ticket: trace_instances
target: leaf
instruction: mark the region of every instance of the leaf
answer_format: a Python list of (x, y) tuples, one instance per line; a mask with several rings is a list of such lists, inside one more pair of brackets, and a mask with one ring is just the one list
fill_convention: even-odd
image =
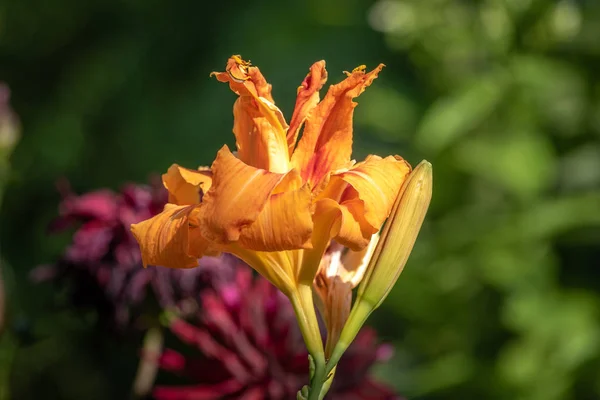
[(477, 78), (458, 91), (435, 102), (427, 111), (417, 132), (416, 139), (417, 145), (424, 151), (437, 153), (452, 145), (459, 139), (473, 130), (489, 116), (502, 100), (510, 80), (500, 69)]

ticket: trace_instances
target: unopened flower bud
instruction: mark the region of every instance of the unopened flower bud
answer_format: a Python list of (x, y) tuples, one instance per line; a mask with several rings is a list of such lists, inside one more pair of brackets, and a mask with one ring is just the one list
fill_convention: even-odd
[(358, 299), (369, 303), (374, 309), (380, 306), (396, 282), (406, 263), (419, 233), (431, 200), (432, 192), (432, 165), (426, 161), (422, 161), (409, 176), (406, 182), (400, 190), (389, 218), (383, 230), (378, 244), (367, 268), (366, 274), (359, 287)]
[(357, 297), (349, 317), (331, 357), (327, 367), (332, 368), (356, 336), (371, 312), (381, 305), (396, 282), (406, 263), (418, 235), (430, 203), (432, 192), (432, 165), (426, 161), (422, 161), (411, 173), (401, 188), (396, 199), (389, 218), (383, 230), (358, 291)]

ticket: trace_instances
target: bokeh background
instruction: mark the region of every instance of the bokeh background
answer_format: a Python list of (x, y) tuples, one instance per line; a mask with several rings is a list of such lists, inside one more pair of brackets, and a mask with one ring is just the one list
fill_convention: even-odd
[(106, 342), (93, 326), (94, 315), (82, 316), (54, 306), (61, 296), (52, 285), (33, 285), (27, 276), (33, 267), (57, 259), (70, 237), (47, 235), (47, 225), (57, 214), (57, 180), (66, 176), (78, 193), (104, 187), (116, 189), (128, 181), (145, 182), (152, 173), (162, 173), (173, 161), (191, 167), (210, 163), (222, 143), (232, 144), (232, 93), (208, 74), (223, 69), (228, 55), (240, 53), (259, 67), (271, 83), (278, 106), (290, 116), (297, 87), (313, 61), (326, 58), (331, 83), (343, 79), (342, 70), (384, 62), (387, 66), (377, 81), (360, 97), (355, 117), (355, 158), (370, 154), (400, 154), (414, 164), (424, 158), (434, 164), (434, 197), (428, 218), (406, 270), (384, 305), (370, 320), (383, 339), (396, 345), (396, 357), (375, 372), (410, 399), (464, 399), (583, 400), (600, 399), (600, 2), (594, 0), (310, 0), (299, 2), (270, 2), (231, 0), (224, 2), (137, 0), (114, 1), (38, 0), (6, 0), (0, 3), (0, 79), (12, 88), (12, 104), (22, 123), (22, 138), (11, 157), (5, 190), (0, 220), (4, 280), (9, 294), (10, 328), (0, 342), (0, 394), (9, 383), (17, 399), (66, 399), (125, 398), (137, 363), (137, 348), (126, 342)]

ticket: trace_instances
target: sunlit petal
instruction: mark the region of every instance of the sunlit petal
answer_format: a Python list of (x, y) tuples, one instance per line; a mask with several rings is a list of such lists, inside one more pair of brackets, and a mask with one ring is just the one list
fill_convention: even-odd
[(274, 173), (247, 165), (232, 154), (226, 145), (219, 151), (211, 169), (213, 173), (213, 182), (210, 190), (204, 195), (199, 217), (200, 228), (203, 236), (214, 242), (224, 244), (239, 240), (242, 230), (249, 227), (255, 222), (267, 204), (272, 193), (280, 182), (284, 181), (286, 174)]
[(188, 205), (200, 203), (202, 194), (209, 190), (212, 183), (212, 174), (209, 168), (205, 168), (194, 170), (184, 168), (174, 163), (166, 173), (162, 175), (163, 184), (169, 193), (169, 203), (180, 205)]
[(374, 230), (378, 231), (385, 220), (388, 216), (399, 189), (411, 170), (410, 165), (403, 158), (390, 156), (383, 158), (376, 156), (369, 156), (365, 161), (357, 164), (350, 170), (336, 174), (332, 180), (339, 178), (348, 183), (355, 191), (345, 191), (340, 201), (342, 205), (357, 198), (364, 202), (364, 217)]
[(273, 103), (271, 92), (272, 87), (266, 80), (258, 68), (251, 65), (251, 63), (243, 60), (240, 55), (233, 55), (227, 60), (225, 72), (212, 72), (210, 76), (215, 76), (219, 81), (229, 83), (231, 90), (241, 96), (250, 95), (254, 97), (262, 97)]
[(312, 247), (311, 238), (313, 224), (311, 212), (311, 193), (309, 187), (305, 186), (297, 190), (284, 192), (271, 196), (256, 221), (242, 231), (239, 241), (241, 245), (249, 249), (264, 251), (278, 251)]
[[(151, 265), (156, 265), (174, 268), (191, 268), (197, 266), (197, 257), (189, 255), (188, 251), (189, 245), (190, 228), (189, 223), (189, 214), (198, 206), (179, 206), (171, 204), (167, 204), (163, 212), (150, 219), (144, 221), (137, 224), (133, 224), (131, 229), (140, 246), (144, 266)], [(194, 235), (197, 241), (200, 238)]]
[(313, 64), (310, 68), (310, 71), (298, 88), (297, 97), (293, 114), (290, 123), (287, 135), (288, 146), (290, 154), (292, 153), (296, 143), (300, 128), (310, 113), (317, 105), (320, 99), (319, 92), (327, 80), (327, 72), (325, 68), (325, 61), (322, 60)]
[(329, 172), (346, 166), (350, 159), (352, 151), (352, 123), (353, 113), (356, 103), (352, 99), (358, 96), (371, 84), (383, 67), (382, 63), (370, 73), (364, 73), (364, 67), (357, 68), (342, 82), (330, 87), (325, 97), (310, 113), (306, 119), (302, 136), (292, 157), (292, 166), (300, 170), (304, 180), (314, 186)]
[[(321, 199), (316, 202), (316, 209), (314, 217), (315, 221), (315, 231), (317, 231), (317, 227), (326, 225), (318, 222), (324, 219), (331, 219), (333, 215), (334, 221), (329, 226), (330, 230), (327, 233), (329, 239), (334, 239), (339, 243), (354, 250), (359, 250), (367, 246), (373, 233), (375, 233), (364, 218), (364, 203), (359, 199), (348, 200), (343, 205), (334, 200), (325, 198)], [(326, 232), (314, 232), (323, 235)]]
[(257, 68), (244, 61), (238, 56), (232, 56), (227, 63), (227, 72), (213, 72), (219, 81), (229, 83), (231, 89), (240, 96), (234, 104), (234, 132), (239, 158), (247, 164), (259, 168), (281, 173), (289, 171), (289, 157), (286, 133), (288, 127), (281, 112), (274, 103), (271, 93), (271, 87)]

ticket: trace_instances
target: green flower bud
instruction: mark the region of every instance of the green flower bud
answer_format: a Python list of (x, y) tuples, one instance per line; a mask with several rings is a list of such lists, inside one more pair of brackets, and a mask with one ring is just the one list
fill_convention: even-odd
[(359, 287), (357, 298), (328, 364), (328, 370), (334, 368), (343, 353), (353, 340), (372, 311), (379, 307), (395, 284), (405, 265), (418, 235), (430, 203), (432, 192), (432, 165), (426, 161), (422, 161), (411, 173), (401, 188), (396, 199), (389, 218), (381, 233), (379, 241), (371, 258), (364, 277)]
[(365, 276), (361, 282), (358, 292), (358, 299), (367, 302), (375, 309), (380, 306), (396, 282), (406, 263), (419, 233), (431, 200), (432, 192), (432, 165), (426, 161), (422, 161), (412, 172), (400, 190), (389, 218), (383, 230), (378, 244), (367, 268)]

